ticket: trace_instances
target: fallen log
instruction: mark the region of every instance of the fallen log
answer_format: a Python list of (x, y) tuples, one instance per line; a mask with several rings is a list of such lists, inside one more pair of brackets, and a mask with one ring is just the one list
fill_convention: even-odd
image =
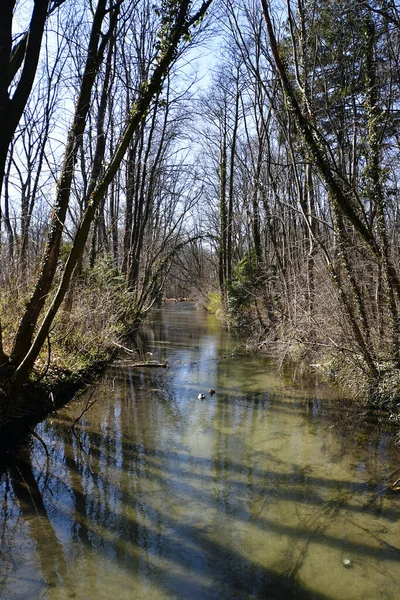
[(169, 366), (168, 363), (151, 362), (147, 361), (146, 362), (142, 362), (132, 363), (126, 364), (126, 366), (131, 367), (157, 367), (166, 368)]

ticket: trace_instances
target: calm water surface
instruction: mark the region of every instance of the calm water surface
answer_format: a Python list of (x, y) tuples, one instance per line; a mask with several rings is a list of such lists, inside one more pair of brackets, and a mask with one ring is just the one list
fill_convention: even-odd
[[(400, 493), (391, 492), (386, 486), (400, 477), (400, 454), (384, 424), (376, 428), (375, 416), (337, 399), (323, 388), (302, 389), (281, 378), (264, 360), (247, 357), (237, 351), (239, 341), (222, 330), (212, 317), (185, 304), (153, 312), (141, 335), (140, 344), (149, 359), (168, 361), (169, 369), (133, 367), (134, 357), (122, 358), (96, 387), (36, 428), (47, 448), (35, 437), (1, 478), (0, 599), (10, 599), (201, 599), (396, 599), (400, 597)], [(211, 387), (218, 391), (212, 398), (208, 392)]]

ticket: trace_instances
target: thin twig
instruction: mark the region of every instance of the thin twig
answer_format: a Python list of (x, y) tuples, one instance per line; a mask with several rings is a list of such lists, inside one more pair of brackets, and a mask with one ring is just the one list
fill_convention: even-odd
[(117, 347), (130, 354), (135, 354), (137, 353), (136, 350), (132, 350), (114, 341), (113, 340), (112, 344)]
[(80, 414), (75, 420), (71, 427), (73, 435), (77, 440), (80, 444), (80, 440), (78, 436), (75, 431), (75, 427), (82, 417), (93, 405), (93, 404), (97, 402), (97, 397), (95, 400), (91, 401), (95, 391), (95, 389), (93, 389), (86, 403), (85, 407)]
[(38, 434), (33, 430), (32, 429), (31, 434), (34, 438), (35, 437), (43, 446), (48, 459), (49, 457), (49, 452), (46, 444), (40, 435)]

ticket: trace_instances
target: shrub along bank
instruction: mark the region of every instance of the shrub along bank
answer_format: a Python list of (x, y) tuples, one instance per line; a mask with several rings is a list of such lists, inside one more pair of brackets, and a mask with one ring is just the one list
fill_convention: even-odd
[[(127, 344), (141, 317), (132, 295), (127, 292), (125, 282), (109, 261), (99, 261), (93, 269), (82, 269), (74, 284), (62, 310), (57, 316), (52, 330), (36, 361), (30, 379), (20, 387), (15, 386), (11, 376), (4, 372), (0, 393), (0, 446), (4, 449), (11, 446), (49, 413), (64, 404), (96, 378), (120, 349), (122, 340)], [(11, 350), (12, 337), (16, 316), (23, 311), (25, 296), (20, 286), (10, 283), (1, 309), (3, 326), (4, 345), (6, 350)]]
[(389, 410), (395, 419), (400, 413), (400, 370), (394, 361), (376, 359), (376, 374), (372, 374), (349, 331), (346, 321), (340, 319), (340, 313), (337, 309), (335, 296), (321, 283), (321, 294), (322, 304), (313, 306), (313, 315), (310, 319), (309, 311), (304, 309), (305, 299), (298, 294), (296, 300), (298, 306), (287, 310), (279, 299), (274, 299), (274, 309), (267, 305), (272, 297), (261, 293), (260, 277), (255, 286), (247, 255), (235, 269), (231, 284), (224, 294), (214, 290), (209, 293), (205, 302), (205, 309), (213, 313), (229, 327), (246, 328), (248, 332), (247, 345), (248, 350), (269, 355), (281, 367), (290, 366), (295, 378), (308, 378), (317, 375), (325, 381), (341, 390), (346, 396), (373, 406)]

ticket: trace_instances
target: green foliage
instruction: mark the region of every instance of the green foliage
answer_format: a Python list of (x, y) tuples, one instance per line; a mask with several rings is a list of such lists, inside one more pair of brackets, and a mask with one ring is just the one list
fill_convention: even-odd
[(206, 309), (209, 313), (217, 315), (222, 313), (222, 297), (220, 292), (214, 291), (210, 291), (207, 295)]
[(72, 242), (63, 242), (60, 248), (59, 261), (63, 266), (66, 263), (73, 245)]
[(119, 271), (110, 255), (105, 254), (97, 260), (95, 266), (87, 271), (85, 277), (85, 285), (92, 297), (95, 303), (97, 298), (103, 298), (105, 306), (110, 324), (112, 323), (112, 331), (117, 334), (123, 334), (137, 318), (136, 311), (136, 296), (129, 291), (126, 284), (125, 278)]
[(256, 255), (254, 250), (245, 252), (242, 258), (234, 267), (231, 281), (227, 284), (227, 297), (229, 317), (239, 324), (243, 324), (243, 320), (248, 317), (251, 301), (255, 294), (259, 285), (258, 271)]
[(101, 288), (102, 290), (111, 289), (118, 292), (124, 284), (124, 278), (119, 272), (111, 256), (107, 254), (105, 254), (98, 258), (93, 268), (88, 267), (84, 270), (83, 274), (88, 285), (94, 285)]
[[(170, 47), (171, 35), (177, 25), (182, 13), (182, 0), (162, 0), (156, 5), (154, 5), (155, 14), (160, 18), (161, 22), (157, 33), (159, 56), (159, 60), (161, 60)], [(190, 34), (187, 23), (186, 19), (180, 24), (182, 37), (186, 42), (190, 41)], [(189, 10), (192, 2), (186, 2), (185, 16), (189, 15)]]
[[(105, 255), (97, 260), (95, 266), (91, 269), (85, 264), (80, 271), (61, 311), (57, 316), (54, 329), (50, 339), (51, 345), (51, 357), (52, 369), (57, 368), (67, 369), (72, 372), (81, 371), (106, 358), (114, 348), (113, 341), (117, 340), (124, 331), (125, 320), (129, 318), (133, 320), (132, 297), (126, 290), (126, 284), (110, 256)], [(36, 364), (36, 370), (42, 370), (47, 360), (47, 349), (44, 348)]]

